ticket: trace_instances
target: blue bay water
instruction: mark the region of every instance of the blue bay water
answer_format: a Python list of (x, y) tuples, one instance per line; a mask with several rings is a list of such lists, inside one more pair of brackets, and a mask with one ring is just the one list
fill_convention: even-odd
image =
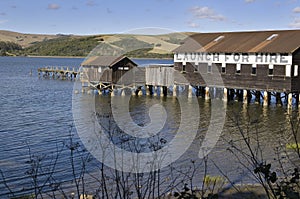
[[(40, 157), (49, 169), (54, 168), (50, 165), (55, 165), (55, 171), (54, 178), (61, 182), (72, 181), (72, 170), (70, 167), (70, 154), (68, 150), (61, 150), (70, 144), (70, 137), (74, 137), (74, 142), (81, 142), (76, 135), (76, 130), (73, 126), (72, 105), (72, 99), (74, 82), (69, 80), (56, 80), (39, 77), (37, 71), (38, 67), (55, 66), (65, 66), (79, 68), (82, 58), (40, 58), (18, 57), (0, 57), (0, 169), (4, 176), (0, 176), (0, 198), (5, 198), (11, 195), (7, 186), (16, 193), (20, 195), (25, 194), (32, 193), (32, 179), (28, 175), (31, 169), (30, 154), (32, 159)], [(234, 102), (227, 105), (227, 116), (223, 131), (223, 134), (218, 144), (212, 153), (211, 158), (230, 176), (239, 182), (247, 175), (237, 171), (237, 167), (232, 166), (234, 159), (226, 150), (228, 146), (224, 140), (235, 139), (236, 130), (231, 120), (236, 114), (246, 121), (250, 116), (253, 121), (259, 120), (261, 122), (257, 124), (262, 141), (262, 145), (268, 149), (265, 153), (273, 153), (272, 149), (277, 142), (277, 136), (289, 130), (289, 125), (287, 111), (285, 107), (280, 107), (272, 106), (265, 108), (258, 104), (250, 104), (246, 108), (238, 102)], [(178, 167), (185, 167), (189, 164), (191, 159), (195, 159), (198, 155), (199, 143), (199, 137), (186, 154), (176, 163)], [(199, 98), (199, 103), (201, 114), (200, 128), (204, 131), (207, 127), (210, 119), (210, 107), (208, 103)], [(136, 59), (135, 62), (140, 65), (155, 63), (170, 64), (173, 60), (150, 60)], [(141, 105), (154, 102), (145, 97), (132, 102)], [(142, 111), (148, 106), (136, 110), (132, 115), (138, 120)], [(210, 162), (210, 172), (215, 175), (219, 172), (215, 169)], [(172, 100), (163, 102), (173, 107)], [(87, 170), (94, 171), (93, 166), (89, 166)], [(175, 109), (173, 115), (179, 114)], [(203, 173), (203, 168), (201, 168), (199, 174)], [(80, 167), (80, 163), (74, 165)]]
[[(74, 82), (69, 80), (56, 80), (39, 77), (37, 71), (39, 67), (57, 66), (59, 67), (66, 66), (78, 69), (83, 59), (81, 58), (40, 58), (18, 57), (0, 57), (0, 151), (0, 168), (4, 175), (6, 182), (15, 192), (22, 193), (31, 187), (31, 179), (25, 174), (31, 167), (27, 161), (29, 160), (29, 155), (47, 156), (44, 161), (53, 161), (58, 153), (64, 145), (69, 142), (71, 134), (77, 134), (73, 126), (72, 107), (72, 96)], [(66, 181), (71, 179), (71, 171), (67, 172), (70, 166), (68, 158), (69, 154), (61, 151), (56, 168), (57, 174), (62, 181)], [(170, 63), (170, 60), (143, 60), (139, 59), (135, 62), (139, 64), (160, 63)], [(0, 197), (9, 193), (8, 189), (4, 186), (3, 179), (0, 177)]]

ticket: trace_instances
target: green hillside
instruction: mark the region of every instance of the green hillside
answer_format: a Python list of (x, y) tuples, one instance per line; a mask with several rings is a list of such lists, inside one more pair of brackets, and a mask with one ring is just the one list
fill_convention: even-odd
[(13, 42), (8, 42), (10, 41), (4, 42), (6, 41), (0, 41), (0, 56), (3, 56), (16, 55), (14, 54), (17, 50), (18, 51), (22, 50), (22, 46), (20, 46), (20, 45)]
[(28, 47), (23, 49), (22, 52), (23, 55), (40, 56), (84, 56), (88, 55), (89, 52), (98, 45), (98, 40), (94, 37), (82, 37), (76, 38), (70, 37), (64, 36), (66, 37), (62, 37), (55, 39), (48, 40), (40, 42), (33, 43), (32, 45)]
[[(17, 55), (26, 56), (69, 56), (84, 57), (90, 55), (126, 55), (130, 57), (141, 58), (171, 58), (173, 50), (178, 47), (187, 36), (187, 34), (175, 33), (160, 35), (126, 35), (124, 34), (108, 35), (78, 36), (70, 35), (57, 35), (53, 36), (45, 35), (29, 35), (22, 36), (21, 33), (17, 36), (6, 33), (5, 37), (1, 37), (1, 31), (0, 34), (0, 40), (2, 39), (9, 38), (9, 41), (3, 41), (0, 47), (1, 56)], [(18, 40), (11, 41), (14, 37), (30, 39), (30, 43), (26, 39), (27, 45), (20, 45)]]

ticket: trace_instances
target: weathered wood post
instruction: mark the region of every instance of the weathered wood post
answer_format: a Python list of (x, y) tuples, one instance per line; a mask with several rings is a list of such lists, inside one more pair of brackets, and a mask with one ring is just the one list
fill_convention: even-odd
[(146, 90), (146, 94), (147, 96), (151, 95), (150, 86), (145, 85)]
[(153, 86), (153, 96), (157, 96), (157, 86)]
[(223, 101), (227, 102), (228, 100), (228, 92), (227, 88), (224, 88), (223, 97)]
[(193, 88), (190, 84), (188, 87), (188, 98), (192, 98), (193, 94)]
[(173, 96), (175, 96), (176, 98), (177, 94), (177, 86), (175, 85), (173, 85)]
[(142, 86), (141, 86), (138, 92), (138, 96), (142, 96), (143, 94)]
[(247, 90), (243, 90), (243, 103), (246, 104), (248, 103), (248, 91)]
[(209, 87), (205, 87), (205, 100), (209, 100), (210, 98), (210, 93), (209, 92), (210, 88)]
[(288, 107), (288, 108), (292, 108), (292, 103), (293, 95), (294, 94), (290, 93), (288, 95), (288, 105), (287, 103)]
[(268, 96), (269, 93), (266, 91), (264, 91), (264, 96), (263, 97), (264, 101), (263, 102), (263, 106), (268, 106), (269, 102), (268, 104), (269, 101), (267, 100), (269, 99)]
[(134, 86), (131, 90), (131, 92), (132, 94), (130, 95), (135, 95), (136, 93), (137, 88), (135, 87)]
[(168, 90), (167, 86), (163, 86), (162, 89), (163, 87), (163, 96), (167, 96), (167, 92)]
[(257, 90), (256, 92), (255, 90), (255, 99), (256, 103), (260, 104), (261, 100), (260, 97), (261, 99), (261, 92)]
[(125, 89), (124, 85), (123, 84), (121, 91), (121, 96), (126, 96)]
[(278, 106), (282, 106), (281, 93), (280, 92), (276, 92), (276, 105)]
[(163, 88), (164, 87), (160, 86), (158, 88), (159, 95), (160, 97), (163, 96)]
[(152, 85), (148, 85), (148, 93), (147, 94), (152, 96), (153, 94), (153, 86)]
[(296, 106), (299, 106), (299, 97), (300, 99), (299, 93), (296, 93), (295, 96), (296, 102)]

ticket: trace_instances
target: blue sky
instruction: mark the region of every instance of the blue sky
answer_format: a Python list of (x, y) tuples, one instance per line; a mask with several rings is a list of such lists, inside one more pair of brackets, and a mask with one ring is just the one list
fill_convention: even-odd
[(202, 0), (99, 0), (0, 0), (0, 29), (20, 32), (24, 33), (71, 34), (89, 35), (94, 34), (120, 33), (127, 32), (133, 29), (141, 29), (149, 27), (154, 27), (176, 31), (211, 32), (230, 31), (253, 30), (286, 29), (300, 29), (300, 0)]

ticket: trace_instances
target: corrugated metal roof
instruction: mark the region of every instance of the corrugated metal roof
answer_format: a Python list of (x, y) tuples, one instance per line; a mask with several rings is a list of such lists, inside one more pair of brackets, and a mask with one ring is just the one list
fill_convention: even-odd
[(111, 67), (116, 63), (127, 57), (123, 56), (91, 56), (82, 62), (81, 66), (96, 66)]
[[(209, 33), (200, 33), (192, 35), (186, 39), (183, 45), (174, 50), (174, 52), (208, 52), (212, 53), (216, 52), (231, 53), (292, 53), (300, 48), (300, 30), (281, 30), (275, 31), (262, 31), (240, 32), (231, 32)], [(270, 40), (266, 40), (272, 36), (273, 36)], [(219, 39), (215, 41), (218, 37)]]

